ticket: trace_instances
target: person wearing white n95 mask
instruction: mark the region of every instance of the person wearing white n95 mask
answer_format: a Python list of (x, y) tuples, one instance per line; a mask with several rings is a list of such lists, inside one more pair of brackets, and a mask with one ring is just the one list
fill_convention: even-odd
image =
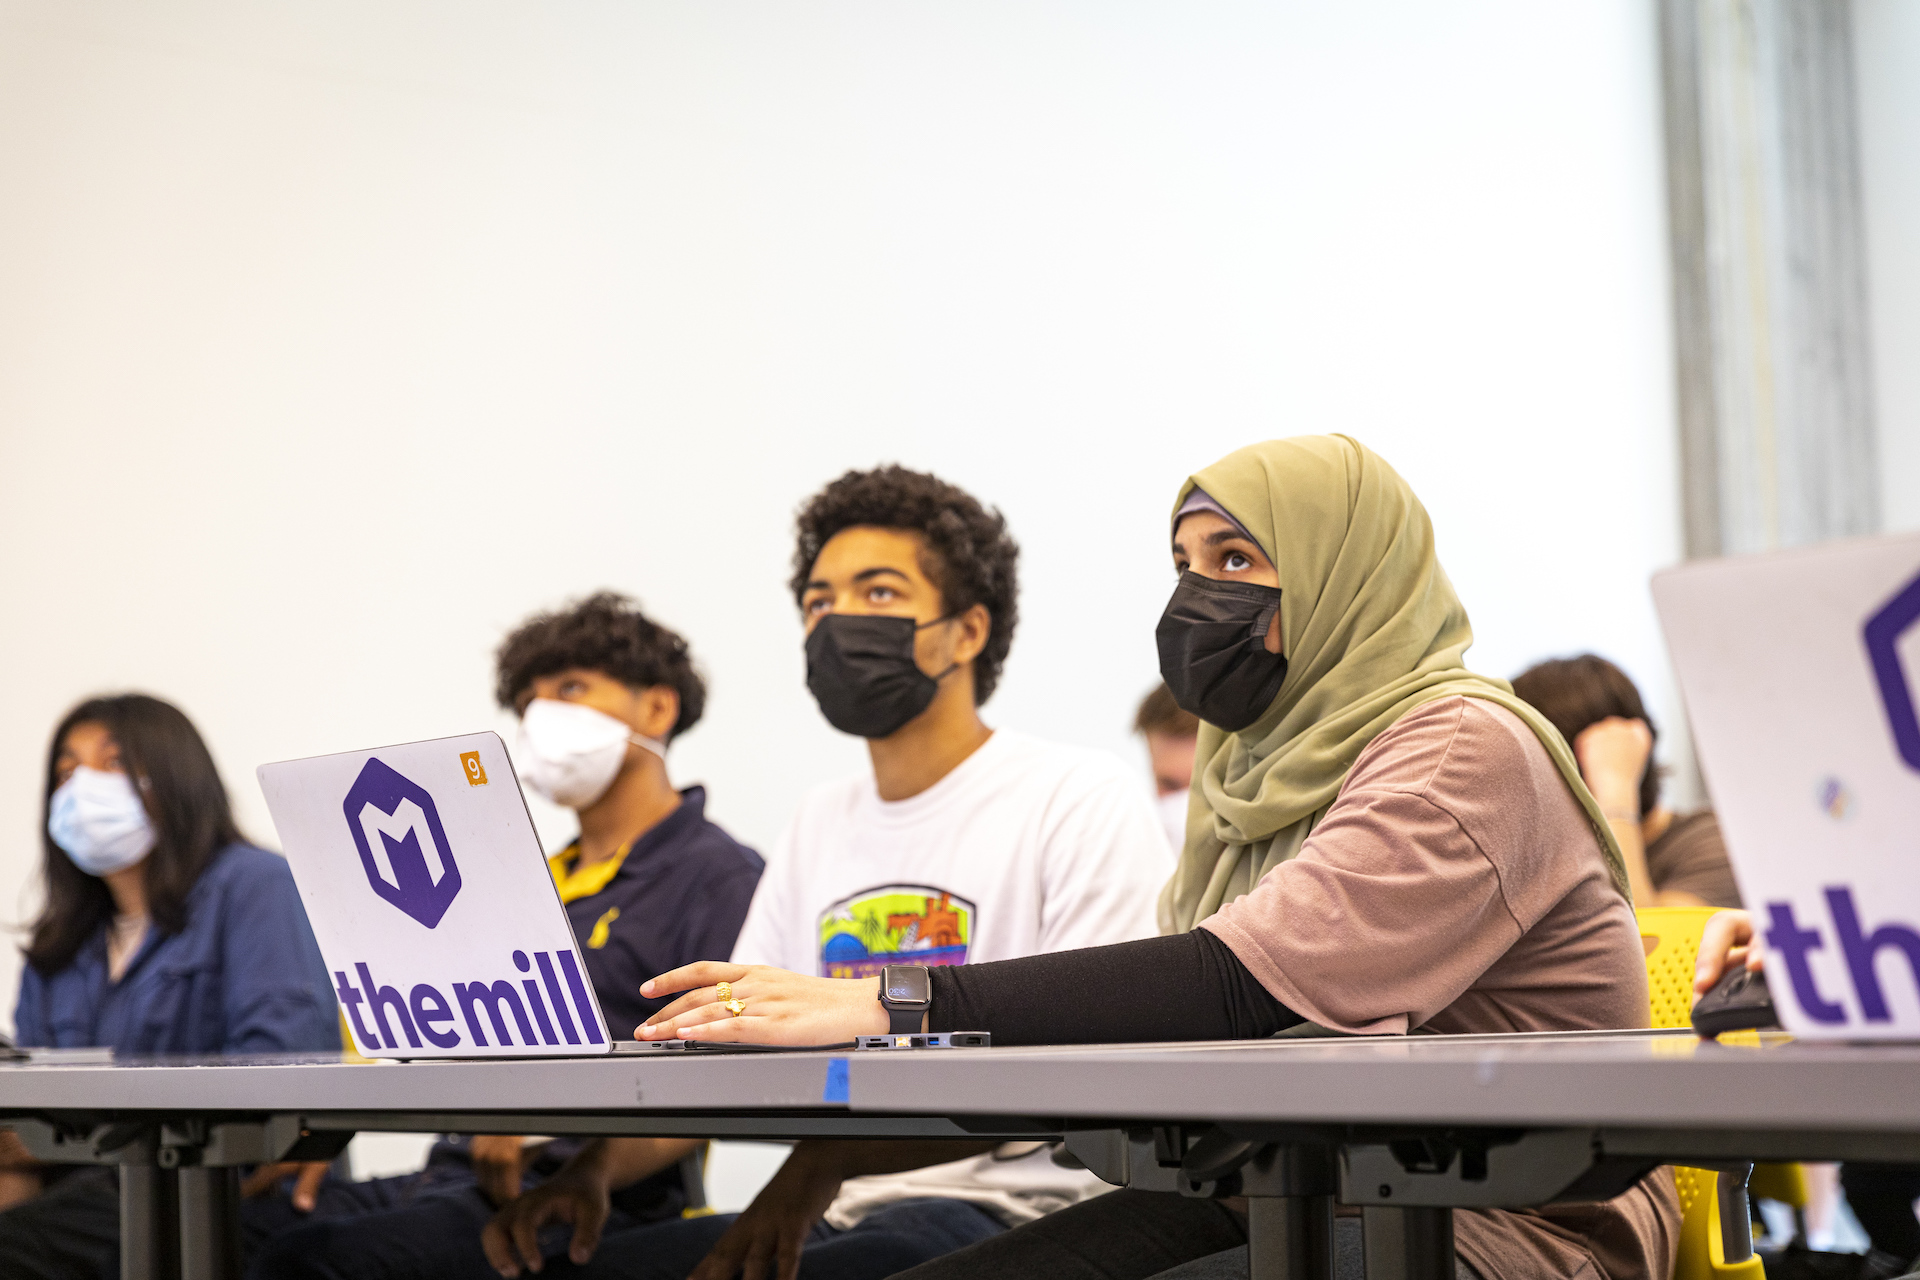
[[(698, 725), (705, 705), (705, 687), (686, 640), (616, 593), (601, 592), (523, 620), (496, 650), (495, 700), (521, 719), (511, 758), (527, 790), (574, 810), (579, 832), (546, 861), (612, 1038), (623, 1040), (662, 1003), (642, 998), (638, 987), (662, 965), (679, 965), (731, 952), (760, 877), (763, 861), (706, 816), (704, 787), (674, 788), (665, 761), (666, 744)], [(353, 1208), (329, 1219), (295, 1224), (266, 1244), (246, 1274), (261, 1280), (466, 1280), (495, 1273), (482, 1247), (482, 1232), (495, 1210), (551, 1176), (577, 1148), (579, 1140), (485, 1134), (444, 1137), (419, 1172), (349, 1184)], [(692, 1138), (631, 1138), (637, 1180), (609, 1210), (608, 1223), (632, 1226), (677, 1219), (690, 1202), (679, 1166), (702, 1145)], [(555, 1080), (543, 1105), (562, 1107), (574, 1085)]]
[(585, 704), (537, 695), (528, 703), (522, 717), (515, 749), (516, 770), (522, 782), (537, 794), (557, 804), (577, 809), (590, 807), (608, 791), (626, 760), (629, 744), (649, 750), (664, 761), (667, 745), (657, 738), (635, 732), (629, 723)]
[(1176, 704), (1168, 687), (1162, 681), (1143, 700), (1136, 713), (1134, 729), (1146, 742), (1156, 793), (1156, 809), (1173, 851), (1177, 858), (1184, 848), (1191, 782), (1197, 745), (1199, 719)]
[(79, 766), (51, 797), (48, 831), (52, 839), (83, 872), (96, 877), (111, 875), (145, 860), (157, 841), (153, 827), (135, 784), (125, 772), (110, 772)]

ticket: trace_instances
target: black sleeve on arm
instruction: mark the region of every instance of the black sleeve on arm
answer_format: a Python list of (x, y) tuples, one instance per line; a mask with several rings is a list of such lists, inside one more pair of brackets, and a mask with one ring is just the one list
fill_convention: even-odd
[(1110, 1043), (1262, 1038), (1304, 1021), (1267, 992), (1225, 943), (1202, 928), (1184, 934), (997, 962), (931, 968), (930, 1030), (985, 1030), (996, 1045)]

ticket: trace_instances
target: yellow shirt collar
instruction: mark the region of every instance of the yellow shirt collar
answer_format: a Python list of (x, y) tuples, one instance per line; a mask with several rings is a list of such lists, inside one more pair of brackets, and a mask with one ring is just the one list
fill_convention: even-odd
[(594, 895), (602, 891), (619, 871), (631, 847), (631, 841), (621, 846), (614, 855), (602, 861), (576, 870), (574, 864), (578, 856), (578, 840), (548, 858), (549, 869), (563, 904)]

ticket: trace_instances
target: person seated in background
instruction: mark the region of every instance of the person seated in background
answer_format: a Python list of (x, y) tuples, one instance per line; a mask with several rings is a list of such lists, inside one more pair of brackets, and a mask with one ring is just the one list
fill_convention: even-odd
[[(560, 611), (531, 617), (504, 640), (497, 654), (496, 699), (520, 717), (514, 765), (530, 791), (577, 812), (579, 835), (548, 861), (612, 1036), (624, 1039), (660, 1002), (642, 998), (637, 988), (657, 964), (731, 951), (763, 868), (762, 858), (705, 817), (703, 788), (674, 789), (666, 766), (667, 745), (700, 721), (707, 692), (685, 641), (615, 593), (601, 592)], [(356, 1208), (285, 1231), (257, 1258), (249, 1274), (262, 1280), (292, 1277), (414, 1278), (487, 1275), (479, 1234), (496, 1209), (559, 1168), (579, 1143), (489, 1135), (442, 1140), (420, 1173), (353, 1184)], [(686, 1202), (678, 1164), (699, 1148), (691, 1139), (634, 1139), (630, 1182), (615, 1201), (614, 1220), (622, 1226), (678, 1217)]]
[(1600, 803), (1624, 857), (1637, 907), (1738, 907), (1742, 904), (1716, 818), (1709, 809), (1677, 817), (1660, 802), (1661, 776), (1651, 757), (1658, 733), (1634, 683), (1613, 663), (1592, 654), (1540, 662), (1513, 678), (1514, 693), (1543, 713), (1572, 745), (1586, 783)]
[[(1915, 1209), (1920, 1200), (1920, 1163), (1849, 1161), (1840, 1166), (1839, 1183), (1856, 1218), (1872, 1245), (1864, 1267), (1851, 1273), (1860, 1276), (1905, 1276), (1920, 1270), (1920, 1218)], [(1723, 910), (1710, 917), (1703, 930), (1696, 961), (1695, 1000), (1709, 992), (1729, 969), (1740, 965), (1753, 972), (1764, 972), (1763, 949), (1750, 913), (1744, 910)], [(1781, 1269), (1768, 1262), (1769, 1272)]]
[[(1001, 516), (939, 478), (893, 466), (842, 475), (801, 508), (791, 589), (805, 625), (808, 687), (831, 726), (867, 740), (870, 769), (811, 791), (782, 836), (732, 956), (826, 976), (876, 976), (888, 964), (956, 966), (1147, 936), (1153, 931), (1153, 898), (1167, 871), (1164, 844), (1145, 799), (1118, 759), (986, 726), (978, 710), (997, 687), (1017, 623), (1016, 547)], [(729, 1277), (777, 1261), (781, 1275), (875, 1280), (1104, 1190), (1093, 1174), (1059, 1166), (1045, 1143), (802, 1141), (746, 1211), (601, 1235), (609, 1191), (633, 1177), (632, 1138), (598, 1142), (546, 1185), (511, 1205), (487, 1228), (487, 1253), (506, 1276), (544, 1263), (537, 1232), (552, 1220), (575, 1224), (570, 1260), (594, 1277)], [(562, 1262), (547, 1274), (581, 1274)]]
[[(1191, 477), (1179, 490), (1170, 532), (1177, 585), (1155, 633), (1163, 676), (1179, 701), (1202, 720), (1189, 840), (1161, 903), (1162, 938), (928, 971), (927, 1030), (986, 1030), (997, 1045), (1248, 1039), (1284, 1034), (1396, 1035), (1637, 1028), (1648, 1018), (1648, 978), (1621, 857), (1564, 739), (1538, 711), (1462, 663), (1474, 632), (1437, 556), (1430, 519), (1404, 479), (1358, 442), (1338, 436), (1273, 441), (1245, 448)], [(1248, 1277), (1247, 1217), (1231, 1203), (1123, 1188), (1067, 1207), (905, 1273), (916, 1280)], [(1671, 1172), (1659, 1169), (1609, 1201), (1453, 1212), (1456, 1275), (1494, 1280), (1667, 1277), (1681, 1217)], [(641, 1029), (642, 1038), (785, 1044), (836, 1042), (890, 1027), (876, 979), (804, 975), (748, 964), (701, 963), (646, 984), (649, 996), (686, 992)], [(1335, 1280), (1357, 1280), (1363, 1270), (1357, 1218), (1335, 1221)]]
[[(189, 719), (172, 704), (138, 693), (84, 701), (61, 719), (49, 745), (42, 826), (44, 903), (29, 932), (15, 1013), (15, 1041), (25, 1047), (110, 1046), (119, 1055), (337, 1052), (341, 1040), (331, 985), (286, 861), (243, 838), (209, 749)], [(12, 1280), (51, 1280), (119, 1274), (120, 1207), (116, 1179), (108, 1168), (38, 1166), (13, 1133), (3, 1132), (0, 1145), (16, 1205), (0, 1215), (0, 1274)], [(323, 1172), (323, 1164), (304, 1175), (307, 1197)]]
[(1189, 805), (1189, 794), (1199, 731), (1199, 719), (1178, 706), (1164, 680), (1141, 701), (1133, 725), (1146, 743), (1156, 791), (1157, 810), (1173, 851), (1177, 857), (1184, 846)]

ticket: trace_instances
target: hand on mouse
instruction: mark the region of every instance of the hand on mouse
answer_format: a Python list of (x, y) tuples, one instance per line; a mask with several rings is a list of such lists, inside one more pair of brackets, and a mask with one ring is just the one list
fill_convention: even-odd
[(1743, 910), (1723, 910), (1710, 917), (1703, 931), (1696, 962), (1696, 972), (1693, 986), (1696, 999), (1711, 990), (1730, 967), (1742, 964), (1751, 972), (1761, 972), (1763, 968), (1761, 947), (1754, 929), (1751, 914)]

